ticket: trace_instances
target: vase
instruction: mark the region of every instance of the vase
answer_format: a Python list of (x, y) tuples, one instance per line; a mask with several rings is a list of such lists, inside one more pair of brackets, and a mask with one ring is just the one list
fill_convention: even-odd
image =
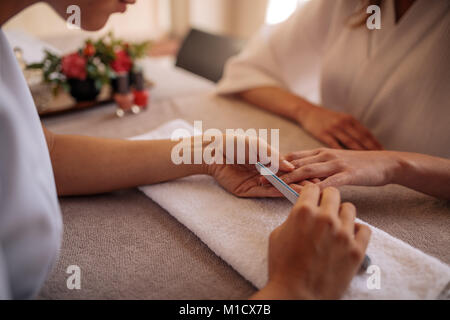
[(70, 93), (74, 99), (78, 102), (92, 101), (96, 99), (100, 92), (100, 90), (96, 87), (94, 79), (78, 80), (80, 79), (69, 79), (68, 82), (70, 86)]

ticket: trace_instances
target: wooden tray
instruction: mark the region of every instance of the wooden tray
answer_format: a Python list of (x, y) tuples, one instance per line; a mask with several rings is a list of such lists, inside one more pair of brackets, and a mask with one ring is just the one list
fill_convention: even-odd
[[(57, 96), (53, 97), (49, 104), (42, 108), (38, 112), (41, 117), (43, 117), (62, 114), (79, 110), (87, 109), (102, 105), (113, 102), (113, 94), (112, 90), (110, 86), (104, 86), (96, 100), (83, 102), (77, 102), (71, 95), (66, 92), (60, 92)], [(149, 90), (154, 87), (154, 83), (149, 80), (145, 80), (145, 86), (147, 90)]]

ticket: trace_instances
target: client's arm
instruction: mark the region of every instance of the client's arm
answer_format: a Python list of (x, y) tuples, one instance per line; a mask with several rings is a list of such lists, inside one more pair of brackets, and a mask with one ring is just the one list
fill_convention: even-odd
[(291, 161), (298, 169), (282, 177), (288, 183), (292, 183), (317, 178), (323, 180), (317, 183), (322, 189), (331, 186), (353, 185), (368, 186), (381, 186), (389, 184), (399, 184), (435, 197), (450, 200), (450, 160), (421, 154), (389, 151), (350, 151), (326, 149), (316, 149), (318, 150), (303, 151), (291, 153), (286, 158)]
[(342, 149), (343, 147), (356, 150), (377, 150), (381, 149), (381, 145), (366, 128), (350, 115), (343, 113), (332, 111), (315, 105), (302, 98), (291, 93), (285, 89), (277, 87), (261, 87), (244, 91), (238, 94), (242, 99), (254, 105), (292, 120), (298, 123), (306, 130), (316, 138), (322, 142), (333, 148)]
[(370, 229), (366, 226), (355, 223), (356, 209), (351, 203), (340, 204), (340, 193), (334, 188), (326, 188), (320, 198), (320, 189), (316, 186), (311, 184), (304, 188), (297, 203), (285, 223), (275, 230), (270, 236), (269, 251), (269, 280), (266, 286), (252, 297), (252, 299), (264, 300), (281, 299), (337, 299), (341, 297), (360, 268), (370, 237)]
[[(227, 190), (238, 196), (245, 197), (281, 197), (280, 193), (272, 187), (261, 186), (259, 182), (259, 175), (253, 166), (212, 164), (207, 166), (202, 159), (201, 164), (182, 164), (176, 165), (172, 160), (172, 149), (179, 143), (168, 140), (138, 141), (133, 141), (114, 139), (106, 139), (81, 136), (54, 134), (44, 128), (46, 138), (50, 153), (57, 189), (59, 195), (70, 195), (93, 194), (162, 182), (197, 174), (208, 174), (212, 176)], [(270, 158), (279, 161), (279, 168), (285, 172), (293, 170), (293, 166), (278, 156)], [(271, 154), (279, 154), (262, 141), (258, 140), (258, 147), (267, 147)], [(193, 138), (189, 148), (190, 156), (192, 160), (195, 148)], [(201, 148), (204, 149), (209, 143), (201, 141)], [(237, 139), (236, 135), (231, 139)], [(247, 154), (249, 149), (247, 143)]]

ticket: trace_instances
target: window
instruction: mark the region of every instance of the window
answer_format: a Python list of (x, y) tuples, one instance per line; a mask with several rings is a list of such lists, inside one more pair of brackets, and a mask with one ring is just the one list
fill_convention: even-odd
[(269, 3), (266, 16), (266, 24), (275, 24), (280, 23), (284, 21), (296, 10), (298, 6), (302, 5), (311, 0), (269, 0)]

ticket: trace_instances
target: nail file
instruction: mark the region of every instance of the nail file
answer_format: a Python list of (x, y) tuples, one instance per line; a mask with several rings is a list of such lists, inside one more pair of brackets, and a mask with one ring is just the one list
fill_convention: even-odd
[(299, 194), (288, 185), (260, 162), (257, 162), (257, 166), (260, 170), (258, 171), (279, 191), (293, 204), (297, 202), (299, 195)]
[[(259, 172), (281, 193), (293, 204), (297, 204), (296, 203), (300, 195), (288, 185), (260, 162), (257, 162), (257, 167)], [(360, 269), (361, 273), (367, 270), (371, 263), (371, 258), (366, 254)]]

